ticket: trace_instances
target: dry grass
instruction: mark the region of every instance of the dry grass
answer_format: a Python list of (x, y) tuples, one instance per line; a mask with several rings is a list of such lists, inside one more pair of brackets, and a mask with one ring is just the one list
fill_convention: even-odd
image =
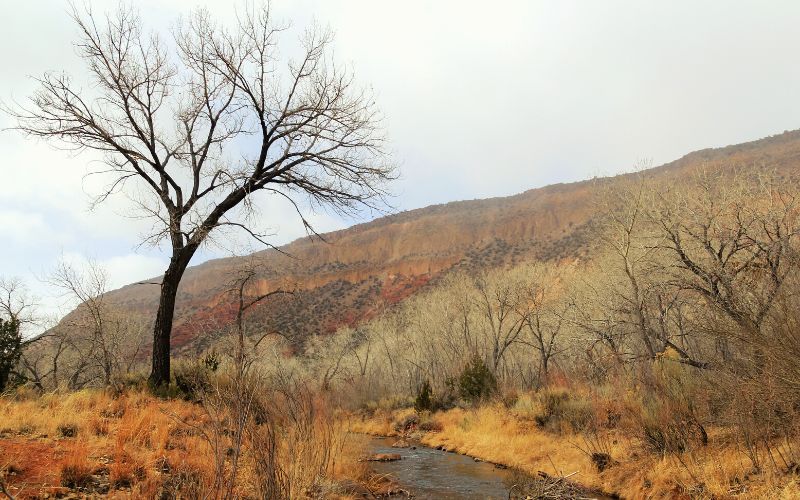
[[(40, 497), (44, 494), (57, 495), (70, 491), (90, 495), (106, 495), (113, 497), (156, 498), (160, 496), (194, 498), (213, 490), (215, 474), (215, 453), (202, 431), (209, 426), (208, 417), (201, 406), (178, 400), (162, 400), (141, 392), (132, 392), (113, 397), (101, 390), (60, 394), (19, 394), (14, 397), (0, 398), (0, 473), (11, 494), (20, 499)], [(355, 460), (359, 453), (344, 446), (345, 452), (334, 461), (331, 478), (367, 478), (367, 470)], [(236, 487), (237, 495), (252, 492), (256, 479), (253, 465), (245, 455)], [(343, 433), (336, 439), (346, 439)], [(296, 468), (303, 464), (291, 464)]]
[[(570, 478), (585, 486), (620, 495), (624, 498), (800, 498), (800, 486), (797, 477), (776, 471), (753, 474), (747, 458), (726, 433), (719, 429), (709, 429), (710, 445), (679, 454), (658, 455), (647, 451), (640, 441), (623, 427), (602, 430), (602, 441), (614, 464), (600, 472), (585, 451), (597, 434), (578, 432), (562, 427), (558, 433), (539, 426), (535, 418), (542, 410), (539, 402), (529, 395), (522, 395), (514, 408), (509, 409), (500, 404), (492, 404), (473, 409), (453, 409), (433, 414), (430, 418), (441, 426), (441, 431), (423, 433), (419, 436), (422, 443), (520, 469), (531, 474), (543, 471), (552, 475), (576, 474)], [(397, 435), (393, 425), (414, 410), (378, 411), (371, 416), (352, 422), (353, 430), (370, 434)]]
[(201, 425), (203, 417), (193, 405), (180, 401), (162, 401), (143, 393), (134, 392), (114, 398), (104, 392), (87, 390), (73, 393), (57, 393), (41, 395), (19, 394), (15, 397), (0, 399), (0, 419), (1, 425), (0, 454), (6, 462), (14, 463), (15, 474), (5, 476), (12, 493), (18, 493), (18, 498), (30, 498), (42, 493), (75, 490), (91, 493), (104, 493), (110, 490), (123, 489), (136, 496), (154, 497), (174, 475), (174, 471), (158, 468), (159, 464), (183, 464), (199, 477), (208, 477), (212, 472), (205, 460), (209, 455), (208, 445), (200, 438), (180, 432), (175, 416)]
[(379, 409), (374, 411), (368, 418), (359, 418), (351, 419), (350, 424), (351, 429), (356, 433), (367, 434), (377, 436), (391, 436), (398, 435), (398, 432), (395, 428), (395, 424), (410, 415), (416, 414), (414, 408), (403, 408), (405, 409), (391, 410)]
[[(114, 397), (101, 391), (84, 391), (75, 393), (38, 396), (21, 394), (0, 401), (0, 474), (18, 499), (77, 490), (86, 494), (151, 498), (164, 494), (179, 494), (189, 498), (214, 489), (215, 453), (201, 431), (210, 424), (201, 406), (175, 400), (161, 400), (137, 391)], [(800, 498), (800, 485), (795, 477), (776, 470), (753, 474), (750, 463), (729, 433), (721, 428), (708, 429), (709, 446), (694, 446), (683, 454), (653, 454), (623, 422), (600, 432), (577, 431), (571, 427), (583, 425), (587, 404), (578, 397), (558, 409), (553, 417), (543, 425), (544, 397), (522, 394), (511, 409), (497, 402), (472, 409), (454, 409), (420, 417), (413, 430), (434, 429), (420, 434), (421, 442), (534, 473), (542, 471), (552, 475), (576, 474), (570, 477), (578, 483), (631, 498), (709, 497), (722, 498)], [(367, 484), (370, 480), (369, 468), (356, 460), (361, 453), (356, 440), (335, 446), (340, 450), (326, 474), (331, 483), (325, 494), (335, 496), (337, 480), (346, 478)], [(356, 432), (380, 435), (396, 435), (402, 432), (396, 425), (415, 413), (412, 409), (378, 410), (368, 417), (351, 418), (350, 428)], [(245, 453), (236, 489), (240, 494), (254, 490), (256, 470)], [(588, 452), (600, 443), (614, 463), (603, 471), (598, 471)], [(591, 406), (597, 415), (609, 413), (608, 401), (593, 401)], [(313, 454), (313, 450), (294, 447), (295, 455)], [(340, 444), (347, 437), (337, 429), (334, 439)], [(303, 463), (285, 465), (302, 471)], [(330, 422), (318, 422), (314, 425), (330, 426)]]

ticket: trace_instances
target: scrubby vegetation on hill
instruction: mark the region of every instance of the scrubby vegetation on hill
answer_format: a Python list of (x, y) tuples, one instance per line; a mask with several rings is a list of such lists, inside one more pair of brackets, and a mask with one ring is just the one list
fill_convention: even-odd
[[(503, 198), (454, 202), (395, 214), (326, 235), (324, 244), (315, 238), (303, 238), (281, 248), (255, 254), (264, 264), (257, 281), (265, 291), (292, 284), (300, 292), (291, 302), (278, 297), (260, 304), (251, 314), (259, 318), (260, 328), (290, 334), (300, 345), (308, 336), (364, 321), (384, 309), (429, 288), (428, 284), (452, 272), (481, 273), (496, 267), (510, 267), (532, 260), (559, 262), (578, 258), (583, 262), (594, 260), (603, 248), (600, 232), (602, 225), (599, 207), (608, 188), (626, 183), (630, 176), (626, 175), (544, 187)], [(233, 304), (226, 284), (248, 258), (239, 257), (210, 261), (189, 269), (179, 291), (175, 317), (174, 348), (184, 355), (196, 355), (209, 345), (205, 340), (214, 329), (219, 329)], [(680, 159), (649, 171), (647, 177), (663, 186), (680, 185), (700, 168), (728, 168), (735, 166), (758, 169), (765, 165), (775, 169), (778, 176), (792, 176), (800, 153), (800, 131), (793, 131), (747, 143), (691, 153)], [(133, 284), (108, 294), (108, 303), (117, 306), (123, 314), (152, 321), (157, 299), (157, 287)], [(149, 339), (143, 334), (145, 354)]]

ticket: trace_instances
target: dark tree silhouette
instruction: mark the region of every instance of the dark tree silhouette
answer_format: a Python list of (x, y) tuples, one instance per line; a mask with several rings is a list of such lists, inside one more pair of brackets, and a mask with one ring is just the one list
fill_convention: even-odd
[(239, 229), (268, 245), (255, 220), (258, 192), (283, 197), (292, 204), (309, 233), (314, 231), (303, 213), (307, 206), (323, 206), (346, 214), (365, 205), (375, 207), (384, 201), (383, 185), (394, 177), (394, 169), (386, 160), (379, 116), (370, 94), (355, 87), (351, 73), (330, 60), (331, 33), (313, 27), (300, 38), (301, 54), (296, 60), (281, 61), (276, 51), (284, 27), (273, 23), (268, 4), (240, 12), (233, 28), (220, 27), (204, 10), (197, 10), (174, 29), (170, 43), (156, 33), (144, 33), (137, 13), (123, 9), (100, 20), (90, 11), (71, 13), (81, 35), (76, 45), (94, 80), (84, 89), (64, 74), (47, 74), (37, 80), (40, 87), (27, 103), (4, 107), (18, 119), (18, 129), (31, 136), (52, 139), (60, 146), (103, 152), (104, 166), (98, 170), (111, 180), (95, 201), (100, 202), (119, 190), (129, 196), (139, 214), (154, 219), (154, 231), (143, 240), (148, 243), (170, 242), (171, 258), (160, 285), (161, 291), (154, 327), (151, 384), (168, 384), (170, 373), (170, 338), (178, 284), (197, 249), (209, 241), (209, 233), (223, 226)]

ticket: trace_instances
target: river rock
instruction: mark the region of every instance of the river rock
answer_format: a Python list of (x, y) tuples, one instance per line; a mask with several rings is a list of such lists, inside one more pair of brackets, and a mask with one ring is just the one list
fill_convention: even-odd
[(409, 448), (411, 447), (410, 443), (406, 440), (405, 439), (401, 439), (399, 440), (394, 442), (391, 446), (391, 447), (396, 448)]
[(402, 459), (401, 455), (396, 453), (379, 453), (370, 456), (366, 458), (366, 461), (380, 462), (384, 462), (397, 461)]

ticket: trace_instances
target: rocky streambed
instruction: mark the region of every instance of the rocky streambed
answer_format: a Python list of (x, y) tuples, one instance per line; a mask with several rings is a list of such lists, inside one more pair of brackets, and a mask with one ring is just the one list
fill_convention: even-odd
[(570, 499), (596, 499), (603, 500), (614, 498), (583, 487), (565, 478), (553, 477), (543, 473), (532, 476), (497, 465), (481, 461), (468, 456), (426, 447), (416, 442), (399, 440), (395, 437), (382, 437), (364, 436), (362, 444), (373, 471), (378, 474), (389, 476), (400, 487), (395, 489), (395, 494), (421, 499), (509, 499), (513, 498)]
[(408, 443), (409, 447), (392, 447), (398, 438), (365, 437), (364, 447), (370, 457), (387, 457), (396, 456), (400, 459), (372, 461), (371, 466), (376, 473), (389, 475), (415, 498), (428, 499), (508, 499), (508, 489), (506, 483), (510, 476), (508, 471), (484, 462), (477, 462), (471, 457), (425, 447), (415, 443)]

